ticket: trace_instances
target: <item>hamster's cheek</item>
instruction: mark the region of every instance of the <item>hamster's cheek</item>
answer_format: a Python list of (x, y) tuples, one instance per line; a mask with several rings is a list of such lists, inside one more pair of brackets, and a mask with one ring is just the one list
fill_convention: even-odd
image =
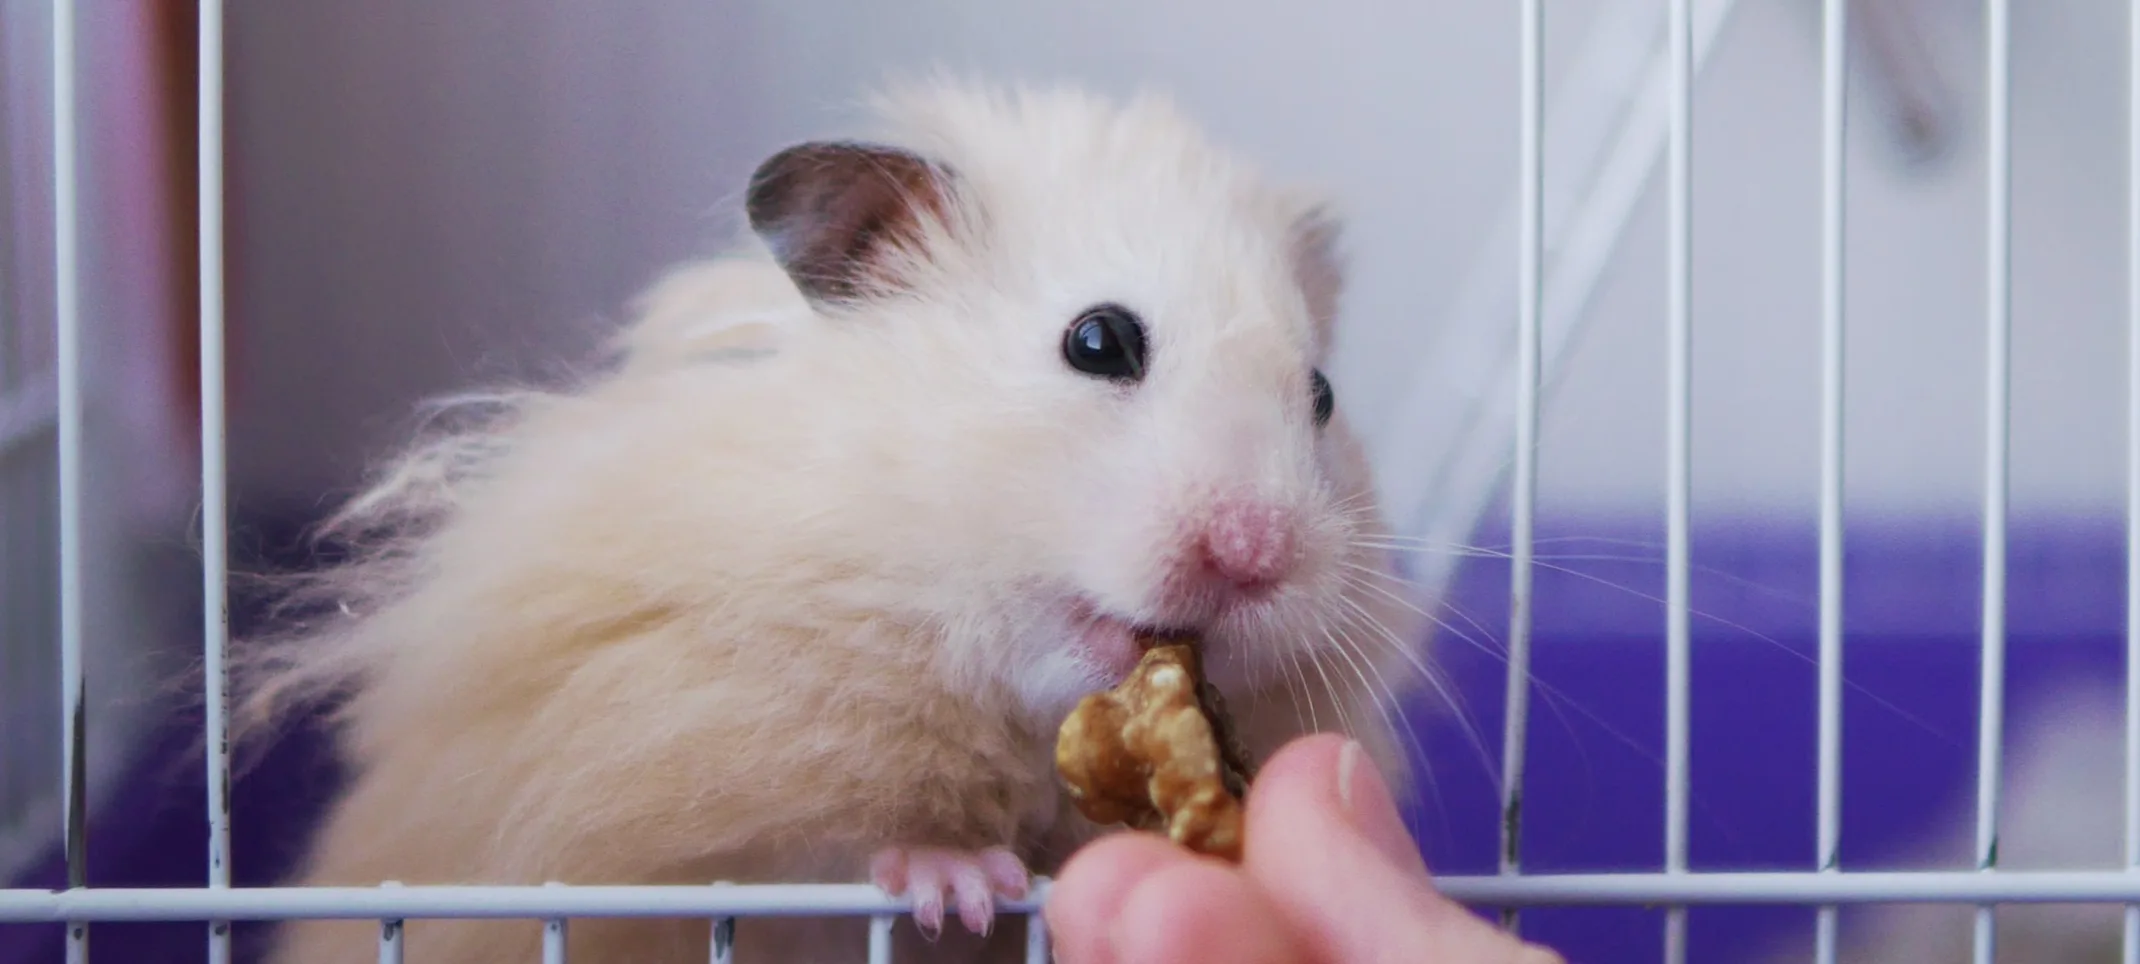
[(1081, 537), (1085, 543), (1070, 556), (1072, 567), (1066, 574), (1067, 587), (1090, 611), (1132, 617), (1141, 615), (1162, 579), (1143, 560), (1151, 555), (1116, 524), (1104, 521), (1091, 525)]

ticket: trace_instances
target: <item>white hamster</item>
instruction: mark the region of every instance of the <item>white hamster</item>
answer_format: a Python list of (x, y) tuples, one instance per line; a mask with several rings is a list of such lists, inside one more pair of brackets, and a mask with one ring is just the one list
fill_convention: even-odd
[[(1390, 703), (1418, 682), (1420, 619), (1395, 581), (1363, 453), (1322, 373), (1338, 300), (1337, 222), (1317, 197), (1277, 185), (1215, 146), (1159, 96), (1112, 102), (1070, 87), (1004, 88), (938, 79), (881, 94), (877, 139), (802, 143), (762, 163), (743, 197), (753, 237), (730, 257), (684, 269), (656, 287), (618, 343), (618, 363), (570, 388), (491, 396), (493, 417), (437, 433), (402, 456), (333, 522), (362, 552), (292, 592), (331, 614), (244, 650), (243, 719), (264, 726), (289, 707), (326, 699), (352, 779), (317, 835), (301, 884), (862, 882), (912, 894), (923, 926), (961, 917), (933, 940), (901, 921), (900, 960), (996, 959), (1016, 953), (1024, 927), (1016, 917), (989, 929), (994, 898), (1019, 893), (1097, 831), (1066, 805), (1051, 766), (1055, 729), (1080, 696), (1116, 683), (1134, 664), (1134, 626), (1204, 631), (1210, 669), (1256, 754), (1310, 728), (1351, 732), (1402, 787), (1409, 782)], [(705, 960), (706, 921), (582, 920), (569, 931), (576, 964)], [(412, 922), (411, 959), (450, 964), (536, 960), (538, 923)], [(738, 927), (739, 962), (860, 960), (860, 921), (765, 921)], [(280, 928), (274, 961), (332, 964), (376, 955), (376, 924), (314, 921)]]

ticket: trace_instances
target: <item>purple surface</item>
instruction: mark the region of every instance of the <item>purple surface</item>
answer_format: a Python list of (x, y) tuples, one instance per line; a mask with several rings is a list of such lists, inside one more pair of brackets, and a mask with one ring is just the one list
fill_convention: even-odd
[[(1525, 795), (1525, 867), (1537, 872), (1658, 870), (1663, 842), (1664, 619), (1661, 529), (1593, 524), (1541, 527), (1541, 558), (1582, 575), (1545, 569), (1537, 575), (1532, 725)], [(1692, 628), (1690, 864), (1697, 870), (1811, 870), (1814, 858), (1816, 733), (1817, 537), (1812, 525), (1703, 529), (1697, 525), (1692, 579)], [(1973, 525), (1856, 528), (1846, 546), (1842, 865), (1867, 869), (1891, 861), (1936, 817), (1971, 799), (1975, 757), (1981, 548)], [(2078, 676), (2115, 677), (2123, 673), (2123, 524), (2017, 524), (2009, 552), (2009, 718), (2038, 703), (2049, 686)], [(1437, 776), (1413, 816), (1423, 847), (1440, 874), (1494, 872), (1497, 797), (1491, 770), (1455, 725), (1442, 725), (1423, 740)], [(1507, 563), (1478, 559), (1466, 565), (1444, 619), (1480, 644), (1445, 636), (1435, 654), (1498, 763), (1504, 664), (1499, 636), (1506, 625)], [(1524, 930), (1587, 963), (1660, 960), (1662, 913), (1634, 907), (1528, 911)], [(1781, 940), (1811, 949), (1813, 912), (1803, 909), (1716, 907), (1690, 911), (1690, 961), (1738, 961)], [(1491, 641), (1463, 617), (1493, 629)]]
[[(1551, 566), (1538, 575), (1531, 767), (1526, 789), (1525, 864), (1534, 871), (1652, 870), (1660, 865), (1662, 833), (1663, 605), (1662, 535), (1655, 526), (1592, 523), (1541, 526), (1541, 558)], [(1811, 869), (1814, 830), (1816, 545), (1812, 526), (1697, 525), (1696, 554), (1692, 721), (1692, 861), (1697, 869)], [(1944, 809), (1966, 798), (1974, 761), (1979, 575), (1977, 533), (1966, 524), (1854, 530), (1848, 550), (1843, 857), (1845, 867), (1877, 865)], [(1412, 712), (1432, 777), (1411, 818), (1438, 873), (1490, 873), (1494, 860), (1507, 564), (1484, 558), (1468, 562), (1443, 617), (1472, 640), (1446, 635), (1436, 649), (1436, 666), (1464, 704), (1457, 716)], [(2018, 711), (2062, 677), (2122, 673), (2122, 529), (2121, 525), (2016, 525), (2010, 557), (2009, 699)], [(102, 886), (200, 885), (205, 841), (199, 772), (184, 726), (176, 725), (112, 812), (99, 815), (91, 834), (91, 883)], [(234, 791), (234, 872), (240, 886), (270, 883), (285, 870), (333, 777), (308, 735), (279, 747), (239, 780)], [(1585, 962), (1656, 961), (1661, 947), (1661, 913), (1641, 908), (1539, 909), (1526, 914), (1526, 932)], [(1691, 960), (1736, 960), (1776, 940), (1811, 942), (1811, 910), (1697, 907), (1690, 915)], [(200, 925), (99, 925), (91, 940), (99, 960), (171, 964), (205, 959)], [(58, 961), (57, 928), (0, 928), (0, 964)], [(56, 851), (29, 882), (45, 887), (61, 875)], [(1477, 729), (1486, 753), (1465, 737), (1459, 718)]]

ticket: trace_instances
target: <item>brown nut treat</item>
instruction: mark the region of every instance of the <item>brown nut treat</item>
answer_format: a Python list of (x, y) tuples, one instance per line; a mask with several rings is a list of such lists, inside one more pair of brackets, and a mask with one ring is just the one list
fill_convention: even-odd
[(1233, 738), (1215, 689), (1202, 679), (1199, 657), (1191, 642), (1146, 639), (1146, 652), (1133, 674), (1113, 690), (1085, 697), (1060, 728), (1055, 762), (1078, 811), (1096, 823), (1159, 832), (1197, 852), (1235, 862), (1241, 857), (1243, 819), (1242, 800), (1252, 773)]

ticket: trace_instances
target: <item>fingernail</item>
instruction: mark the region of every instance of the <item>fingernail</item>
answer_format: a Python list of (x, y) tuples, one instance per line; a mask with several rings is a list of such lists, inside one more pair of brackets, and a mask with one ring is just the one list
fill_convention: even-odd
[(1349, 741), (1341, 748), (1337, 768), (1338, 792), (1349, 821), (1379, 850), (1399, 866), (1409, 871), (1425, 875), (1425, 866), (1416, 843), (1404, 825), (1387, 784), (1372, 761), (1366, 757), (1363, 747), (1357, 741)]

